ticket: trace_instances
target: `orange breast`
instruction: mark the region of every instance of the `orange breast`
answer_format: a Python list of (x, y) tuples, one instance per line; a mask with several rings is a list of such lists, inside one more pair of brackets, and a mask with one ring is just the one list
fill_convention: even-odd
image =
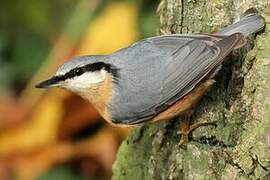
[(108, 123), (112, 124), (110, 114), (108, 110), (108, 105), (111, 101), (112, 94), (111, 89), (112, 91), (112, 76), (113, 75), (107, 74), (105, 79), (104, 82), (91, 86), (91, 88), (89, 88), (89, 90), (82, 92), (80, 95), (86, 99), (89, 100), (99, 113)]

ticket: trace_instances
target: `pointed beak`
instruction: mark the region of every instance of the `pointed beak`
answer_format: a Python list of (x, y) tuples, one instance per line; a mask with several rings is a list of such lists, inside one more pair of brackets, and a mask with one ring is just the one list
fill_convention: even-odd
[(41, 82), (35, 85), (35, 88), (48, 88), (55, 87), (60, 85), (59, 82), (59, 80), (55, 77), (53, 77), (49, 79)]

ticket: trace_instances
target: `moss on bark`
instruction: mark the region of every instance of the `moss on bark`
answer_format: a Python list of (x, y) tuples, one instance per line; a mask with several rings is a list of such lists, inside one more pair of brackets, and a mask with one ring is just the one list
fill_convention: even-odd
[(230, 23), (250, 7), (256, 7), (266, 19), (267, 25), (264, 33), (257, 36), (254, 48), (247, 54), (245, 58), (241, 58), (244, 50), (236, 52), (228, 59), (215, 79), (217, 81), (196, 107), (196, 112), (192, 118), (194, 122), (209, 121), (218, 121), (216, 129), (210, 126), (198, 128), (193, 134), (193, 140), (188, 143), (186, 149), (180, 148), (178, 144), (180, 137), (178, 130), (182, 118), (177, 118), (169, 121), (157, 123), (134, 129), (120, 147), (116, 161), (113, 167), (113, 180), (127, 179), (132, 180), (153, 179), (270, 179), (270, 55), (270, 5), (265, 1), (257, 0), (215, 0), (211, 1), (201, 0), (163, 0), (160, 4), (161, 33), (213, 32)]

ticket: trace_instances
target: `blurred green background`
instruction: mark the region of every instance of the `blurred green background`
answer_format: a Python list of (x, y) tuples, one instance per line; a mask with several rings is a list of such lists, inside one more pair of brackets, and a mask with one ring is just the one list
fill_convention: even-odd
[(53, 1), (55, 0), (39, 1), (31, 0), (27, 1), (23, 0), (13, 0), (15, 1), (2, 0), (0, 10), (0, 74), (0, 82), (1, 93), (9, 90), (15, 86), (21, 86), (27, 82), (27, 81), (38, 68), (48, 53), (55, 39), (61, 32), (64, 26), (67, 22), (78, 1), (70, 0)]
[(37, 1), (33, 0), (2, 0), (0, 8), (0, 179), (66, 179), (110, 179), (112, 172), (112, 164), (115, 158), (118, 147), (129, 131), (108, 126), (98, 115), (90, 104), (73, 94), (62, 90), (43, 91), (32, 88), (36, 82), (51, 75), (60, 64), (74, 56), (88, 54), (109, 53), (126, 46), (137, 40), (158, 34), (159, 20), (156, 11), (159, 1), (151, 0), (58, 0)]

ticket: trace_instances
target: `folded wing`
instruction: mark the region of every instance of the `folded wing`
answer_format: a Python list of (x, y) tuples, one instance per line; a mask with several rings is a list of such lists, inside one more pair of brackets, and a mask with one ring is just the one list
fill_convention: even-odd
[(239, 43), (243, 43), (243, 36), (238, 33), (229, 36), (207, 35), (180, 35), (158, 36), (144, 40), (151, 44), (151, 48), (155, 48), (157, 49), (168, 57), (162, 68), (162, 73), (158, 76), (162, 79), (161, 86), (158, 92), (160, 93), (156, 99), (147, 107), (132, 117), (120, 122), (127, 124), (138, 124), (143, 123), (167, 109), (176, 102), (185, 96), (203, 81), (207, 76), (221, 65), (224, 59), (235, 47), (239, 46)]

